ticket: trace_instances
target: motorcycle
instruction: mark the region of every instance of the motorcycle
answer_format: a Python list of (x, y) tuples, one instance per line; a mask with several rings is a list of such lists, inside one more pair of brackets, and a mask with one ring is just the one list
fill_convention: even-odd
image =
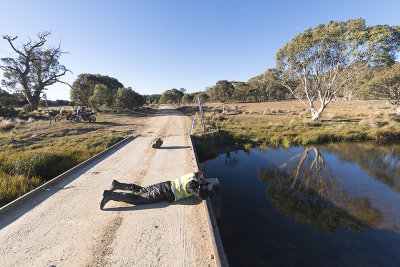
[(71, 122), (75, 122), (75, 120), (73, 120), (73, 116), (74, 114), (72, 112), (63, 110), (61, 112), (54, 117), (54, 121), (57, 122), (64, 120), (64, 119), (69, 121)]
[(87, 112), (81, 112), (79, 115), (77, 114), (72, 115), (72, 119), (75, 122), (85, 121), (86, 122), (92, 123), (96, 122), (96, 117), (94, 116), (98, 113), (96, 112), (94, 112), (91, 110)]

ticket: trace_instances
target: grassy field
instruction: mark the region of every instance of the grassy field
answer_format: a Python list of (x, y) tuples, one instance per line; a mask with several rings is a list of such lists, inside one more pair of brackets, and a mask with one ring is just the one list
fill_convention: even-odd
[[(141, 126), (141, 120), (147, 116), (151, 115), (154, 111), (147, 109), (140, 110), (142, 111), (121, 113), (109, 112), (98, 114), (96, 123), (72, 123), (68, 121), (54, 122), (50, 125), (45, 110), (28, 114), (23, 114), (17, 118), (1, 118), (0, 127), (0, 207), (49, 180), (98, 153), (137, 131)], [(53, 110), (51, 114), (56, 115), (58, 110)]]
[[(380, 143), (396, 142), (400, 141), (400, 116), (396, 114), (395, 107), (383, 101), (336, 101), (331, 103), (318, 121), (312, 121), (310, 112), (298, 101), (287, 101), (283, 102), (251, 103), (221, 104), (212, 103), (204, 105), (205, 115), (205, 123), (208, 128), (204, 137), (199, 115), (196, 115), (196, 125), (194, 129), (194, 138), (198, 144), (196, 148), (199, 153), (211, 153), (214, 149), (218, 149), (218, 143), (223, 143), (232, 149), (249, 149), (254, 146), (262, 148), (279, 146), (288, 147), (294, 145), (305, 145), (321, 143), (349, 141), (354, 142), (371, 140)], [(195, 105), (180, 108), (188, 115), (192, 116), (199, 110)], [(214, 150), (213, 155), (218, 152)], [(204, 150), (200, 147), (204, 145)]]
[[(197, 106), (185, 106), (180, 108), (185, 114), (196, 117), (194, 132), (194, 141), (200, 161), (237, 148), (248, 150), (252, 147), (266, 148), (280, 146), (303, 145), (341, 141), (365, 141), (370, 140), (380, 143), (400, 141), (400, 117), (393, 106), (384, 102), (353, 101), (349, 102), (339, 101), (331, 103), (319, 121), (312, 121), (310, 112), (297, 101), (288, 101), (284, 102), (220, 104), (214, 103), (204, 105), (206, 130), (204, 135), (201, 124)], [(143, 119), (154, 114), (155, 110), (143, 109), (136, 112), (117, 113), (113, 112), (105, 112), (98, 114), (96, 123), (72, 123), (65, 121), (49, 124), (45, 110), (28, 114), (22, 114), (17, 118), (0, 118), (0, 206), (9, 202), (130, 135), (140, 131)], [(56, 115), (59, 110), (52, 110), (52, 116)]]

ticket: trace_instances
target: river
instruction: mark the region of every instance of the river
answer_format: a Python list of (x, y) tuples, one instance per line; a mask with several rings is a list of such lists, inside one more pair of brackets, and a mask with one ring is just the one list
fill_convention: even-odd
[(221, 184), (221, 217), (219, 224), (222, 241), (231, 266), (400, 266), (400, 145), (380, 146), (368, 143), (338, 143), (308, 147), (292, 147), (286, 150), (282, 148), (262, 150), (239, 151), (223, 154), (214, 159), (205, 162), (205, 172), (207, 177), (217, 177)]

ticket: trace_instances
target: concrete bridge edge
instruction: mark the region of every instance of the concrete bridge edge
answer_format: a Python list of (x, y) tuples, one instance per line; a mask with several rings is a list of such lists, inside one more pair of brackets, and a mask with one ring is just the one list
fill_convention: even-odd
[[(214, 256), (214, 260), (217, 267), (225, 267), (229, 266), (229, 264), (225, 253), (220, 235), (216, 217), (213, 210), (212, 204), (210, 198), (207, 198), (207, 200), (203, 200), (202, 203), (206, 215), (210, 238)], [(191, 135), (189, 135), (190, 139), (191, 150), (196, 161), (196, 166), (198, 172), (199, 170), (199, 164), (197, 156)]]

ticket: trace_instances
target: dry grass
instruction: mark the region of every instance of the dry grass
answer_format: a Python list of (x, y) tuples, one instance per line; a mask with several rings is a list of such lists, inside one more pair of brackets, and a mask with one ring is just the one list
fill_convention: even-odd
[[(56, 123), (53, 119), (50, 125), (48, 120), (42, 119), (34, 119), (31, 117), (24, 119), (19, 118), (3, 119), (0, 128), (0, 151), (15, 151), (49, 147), (56, 145), (57, 147), (60, 145), (68, 147), (78, 143), (93, 142), (106, 136), (126, 136), (133, 133), (136, 128), (140, 127), (140, 118), (149, 115), (143, 112), (132, 112), (128, 113), (102, 113), (98, 114), (96, 123), (73, 123), (64, 120)], [(14, 125), (6, 129), (3, 128), (9, 125)]]
[(28, 114), (19, 118), (2, 118), (0, 124), (0, 207), (41, 184), (116, 143), (126, 137), (140, 130), (144, 118), (151, 115), (155, 112), (145, 109), (141, 111), (117, 113), (109, 112), (98, 114), (96, 123), (72, 123), (68, 121), (54, 122), (50, 123), (42, 116), (41, 111), (33, 113), (31, 118)]
[[(286, 101), (284, 102), (250, 103), (223, 104), (219, 103), (208, 103), (204, 105), (207, 133), (213, 132), (218, 128), (219, 132), (238, 148), (242, 149), (249, 145), (262, 147), (281, 146), (288, 147), (292, 145), (305, 145), (318, 143), (344, 141), (358, 141), (373, 140), (377, 142), (393, 142), (400, 141), (400, 116), (396, 115), (395, 107), (383, 101), (341, 101), (331, 102), (318, 121), (312, 121), (310, 111), (298, 101)], [(200, 117), (197, 113), (194, 135), (202, 135), (203, 131), (200, 122)], [(199, 109), (195, 106), (181, 108), (187, 114), (192, 116)]]
[[(321, 120), (341, 119), (350, 117), (353, 119), (362, 119), (368, 116), (376, 116), (381, 117), (396, 113), (396, 108), (388, 103), (387, 101), (335, 101), (330, 103), (322, 115)], [(246, 115), (265, 115), (282, 116), (284, 117), (297, 115), (302, 118), (306, 117), (311, 118), (311, 114), (307, 107), (297, 100), (290, 101), (274, 102), (252, 103), (235, 103), (231, 104), (211, 103), (204, 104), (205, 108), (216, 109), (221, 109), (224, 105), (226, 110), (240, 110)], [(319, 109), (319, 104), (315, 102), (315, 107)]]

